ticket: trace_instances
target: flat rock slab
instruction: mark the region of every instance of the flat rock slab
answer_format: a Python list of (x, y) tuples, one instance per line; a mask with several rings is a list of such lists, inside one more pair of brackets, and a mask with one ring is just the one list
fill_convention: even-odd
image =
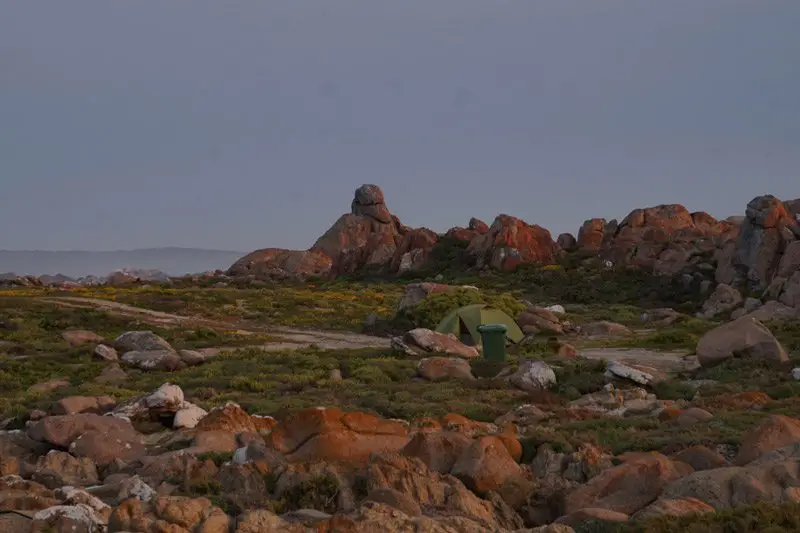
[(635, 348), (592, 348), (579, 350), (578, 356), (586, 359), (616, 361), (636, 368), (652, 375), (656, 381), (667, 379), (677, 374), (690, 372), (700, 367), (696, 357), (689, 355), (684, 352), (651, 350)]
[(388, 349), (391, 344), (389, 338), (378, 337), (356, 333), (310, 329), (302, 329), (279, 326), (259, 327), (242, 323), (232, 323), (192, 316), (184, 316), (167, 313), (101, 299), (91, 298), (62, 296), (41, 298), (38, 300), (65, 307), (92, 308), (114, 315), (140, 320), (146, 323), (162, 327), (207, 327), (212, 329), (235, 330), (240, 334), (267, 335), (276, 341), (256, 346), (241, 346), (233, 348), (218, 347), (216, 352), (252, 348), (257, 348), (267, 351), (280, 351), (306, 348), (314, 345), (324, 350), (337, 350), (371, 348)]

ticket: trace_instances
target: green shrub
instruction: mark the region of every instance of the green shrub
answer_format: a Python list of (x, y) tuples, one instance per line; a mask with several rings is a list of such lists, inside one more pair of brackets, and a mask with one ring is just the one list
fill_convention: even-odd
[(573, 400), (582, 395), (599, 391), (606, 385), (607, 381), (604, 374), (606, 369), (606, 362), (602, 360), (596, 361), (579, 359), (574, 361), (566, 362), (559, 367), (554, 369), (556, 374), (557, 381), (556, 392), (565, 395), (569, 399)]
[(367, 384), (387, 384), (392, 382), (391, 377), (386, 374), (380, 367), (365, 365), (359, 367), (352, 371), (351, 376), (354, 379)]
[(300, 509), (315, 509), (332, 514), (338, 511), (337, 498), (340, 489), (337, 480), (330, 475), (323, 474), (298, 483), (287, 490), (280, 499), (282, 512)]
[(653, 384), (652, 388), (658, 399), (663, 400), (678, 400), (682, 399), (686, 400), (690, 400), (696, 395), (696, 389), (687, 383), (675, 380), (667, 380)]

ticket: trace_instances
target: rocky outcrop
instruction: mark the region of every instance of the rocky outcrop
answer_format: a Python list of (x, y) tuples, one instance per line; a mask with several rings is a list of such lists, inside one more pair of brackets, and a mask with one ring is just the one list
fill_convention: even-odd
[[(755, 198), (748, 203), (738, 238), (729, 252), (726, 263), (721, 264), (717, 272), (717, 282), (732, 284), (738, 286), (746, 286), (752, 290), (765, 291), (778, 272), (783, 254), (799, 237), (793, 229), (797, 227), (796, 217), (788, 212), (784, 203), (771, 195), (763, 195)], [(781, 273), (786, 275), (791, 268), (785, 266)]]
[[(392, 262), (402, 238), (399, 228), (393, 219), (385, 222), (372, 216), (356, 214), (366, 212), (354, 207), (353, 213), (344, 215), (337, 220), (331, 228), (316, 241), (310, 251), (322, 253), (332, 259), (332, 272), (338, 275), (349, 274), (366, 269), (379, 270)], [(370, 212), (380, 212), (377, 205), (369, 205)], [(354, 201), (355, 206), (361, 205)]]
[(738, 230), (735, 224), (728, 221), (719, 221), (705, 212), (690, 213), (683, 205), (670, 204), (633, 210), (618, 224), (614, 221), (608, 223), (603, 219), (590, 219), (584, 222), (578, 234), (578, 249), (587, 252), (598, 253), (600, 257), (615, 263), (654, 269), (658, 274), (675, 275), (691, 264), (698, 262), (703, 253), (712, 252), (725, 242), (735, 237)]
[(434, 232), (426, 228), (421, 228), (417, 229), (411, 229), (406, 232), (397, 248), (391, 264), (391, 270), (400, 274), (419, 270), (425, 266), (429, 253), (438, 242), (439, 236)]
[[(239, 278), (263, 279), (282, 278), (324, 278), (363, 272), (375, 272), (392, 274), (423, 271), (432, 266), (431, 257), (463, 261), (459, 268), (486, 267), (505, 272), (513, 271), (522, 264), (550, 264), (564, 251), (595, 255), (613, 264), (645, 268), (668, 277), (688, 272), (703, 281), (705, 271), (719, 282), (737, 287), (743, 282), (764, 291), (773, 279), (778, 279), (774, 300), (787, 293), (786, 299), (794, 303), (799, 297), (800, 278), (790, 279), (796, 269), (789, 260), (787, 268), (779, 268), (780, 259), (791, 243), (800, 240), (800, 226), (797, 221), (800, 200), (782, 202), (769, 195), (757, 197), (747, 205), (746, 216), (718, 220), (704, 211), (690, 212), (680, 204), (665, 204), (632, 210), (622, 221), (593, 218), (585, 221), (575, 237), (568, 233), (561, 234), (555, 242), (547, 229), (508, 215), (499, 215), (490, 226), (473, 217), (466, 227), (454, 227), (441, 235), (427, 228), (409, 228), (389, 211), (383, 192), (375, 185), (363, 185), (356, 190), (348, 213), (342, 216), (307, 250), (261, 249), (243, 257), (228, 269), (227, 275)], [(443, 246), (446, 253), (435, 255), (436, 246)], [(457, 254), (446, 247), (456, 246)]]
[(506, 215), (500, 215), (495, 220), (487, 233), (476, 238), (470, 243), (467, 251), (474, 259), (478, 267), (488, 266), (493, 269), (505, 272), (513, 271), (522, 264), (549, 264), (554, 262), (557, 248), (549, 231), (537, 225), (531, 225), (520, 219)]

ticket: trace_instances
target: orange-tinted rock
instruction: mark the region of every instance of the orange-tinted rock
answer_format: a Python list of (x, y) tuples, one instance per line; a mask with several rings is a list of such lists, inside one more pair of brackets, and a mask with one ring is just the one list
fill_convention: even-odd
[(457, 460), (472, 441), (469, 437), (459, 433), (448, 431), (417, 432), (400, 452), (404, 455), (421, 459), (431, 471), (438, 472), (444, 474), (449, 473)]
[(578, 249), (591, 252), (599, 252), (601, 257), (615, 263), (654, 269), (658, 274), (675, 275), (690, 264), (690, 260), (697, 251), (713, 252), (719, 245), (735, 237), (738, 231), (735, 225), (726, 221), (718, 221), (704, 212), (690, 213), (683, 205), (671, 204), (633, 210), (618, 224), (608, 223), (603, 219), (592, 219), (585, 221), (578, 235)]
[(604, 234), (606, 226), (606, 219), (594, 218), (585, 221), (579, 231), (577, 239), (577, 245), (580, 249), (594, 252), (599, 251), (604, 238)]
[(405, 333), (402, 340), (413, 350), (421, 354), (429, 353), (453, 355), (466, 359), (473, 359), (479, 356), (478, 350), (473, 346), (468, 346), (461, 342), (455, 335), (442, 333), (423, 328), (415, 328)]
[(333, 260), (333, 271), (338, 275), (353, 273), (365, 268), (380, 268), (389, 265), (397, 249), (397, 242), (400, 238), (399, 232), (393, 222), (383, 223), (369, 217), (347, 214), (339, 218), (330, 229), (317, 240), (311, 251), (323, 253)]
[(478, 266), (487, 265), (496, 270), (507, 272), (513, 271), (522, 264), (549, 264), (554, 262), (556, 251), (556, 246), (549, 231), (537, 225), (530, 225), (520, 219), (506, 215), (500, 215), (495, 220), (487, 233), (476, 238), (470, 243), (467, 252), (476, 259)]
[(673, 460), (683, 462), (691, 466), (695, 471), (699, 471), (725, 467), (731, 465), (728, 461), (718, 453), (702, 445), (697, 445), (683, 450), (673, 456)]
[(600, 508), (622, 513), (633, 514), (656, 500), (665, 486), (671, 482), (692, 472), (692, 468), (683, 463), (673, 462), (661, 454), (653, 452), (649, 454), (638, 454), (628, 459), (621, 465), (607, 469), (567, 495), (564, 502), (564, 510), (567, 514), (588, 508)]
[(233, 403), (228, 403), (227, 405), (213, 409), (205, 416), (202, 418), (196, 427), (197, 431), (224, 431), (236, 434), (246, 432), (251, 432), (256, 433), (273, 430), (277, 422), (271, 417), (262, 417), (250, 415), (239, 406)]
[(229, 268), (228, 274), (232, 276), (254, 276), (259, 279), (276, 278), (276, 279), (301, 277), (306, 278), (324, 278), (329, 276), (333, 263), (331, 258), (323, 253), (314, 251), (301, 251), (270, 248), (255, 251), (241, 258)]
[(449, 431), (455, 431), (473, 437), (480, 435), (485, 435), (494, 432), (495, 428), (492, 424), (470, 420), (470, 419), (462, 415), (455, 413), (450, 413), (441, 418), (443, 428)]
[(398, 451), (408, 443), (407, 431), (404, 425), (395, 421), (381, 419), (367, 413), (344, 413), (337, 409), (311, 408), (296, 413), (282, 419), (266, 439), (267, 445), (282, 453), (287, 454), (287, 459), (294, 462), (321, 461), (362, 461), (368, 459), (371, 453)]
[(348, 412), (343, 415), (341, 419), (344, 426), (356, 432), (361, 433), (384, 435), (406, 436), (408, 432), (402, 423), (392, 420), (382, 419), (372, 414), (360, 412)]
[(760, 425), (744, 433), (735, 464), (742, 466), (756, 460), (763, 454), (794, 443), (800, 442), (800, 421), (781, 415), (773, 415), (764, 420)]
[(422, 267), (430, 251), (436, 244), (439, 238), (436, 233), (426, 228), (410, 229), (403, 237), (395, 253), (392, 263), (392, 270), (402, 272), (412, 271)]
[(683, 413), (682, 409), (675, 407), (668, 407), (661, 410), (658, 415), (658, 419), (663, 422), (673, 420), (675, 419)]
[(294, 452), (286, 456), (287, 460), (294, 462), (334, 461), (355, 462), (361, 462), (369, 460), (370, 455), (374, 453), (393, 452), (401, 450), (407, 443), (409, 438), (405, 435), (377, 434), (363, 434), (345, 429), (341, 429), (315, 435)]
[(477, 232), (466, 228), (460, 227), (452, 227), (445, 233), (445, 237), (457, 240), (462, 242), (469, 243), (478, 236), (481, 235)]
[(341, 419), (343, 414), (341, 410), (334, 408), (309, 408), (291, 414), (279, 422), (266, 440), (267, 444), (282, 453), (290, 453), (294, 451), (301, 445), (315, 435), (324, 432), (344, 428)]
[(452, 474), (462, 480), (467, 487), (479, 494), (485, 494), (500, 487), (508, 477), (521, 477), (521, 469), (501, 440), (493, 436), (487, 436), (475, 440), (462, 454), (457, 460), (452, 469)]
[(556, 355), (560, 357), (571, 358), (577, 357), (577, 349), (572, 345), (568, 343), (562, 342), (554, 342), (553, 345), (553, 349)]
[(522, 444), (520, 442), (515, 436), (506, 434), (502, 434), (493, 436), (496, 438), (504, 445), (511, 456), (515, 462), (520, 462), (523, 452)]

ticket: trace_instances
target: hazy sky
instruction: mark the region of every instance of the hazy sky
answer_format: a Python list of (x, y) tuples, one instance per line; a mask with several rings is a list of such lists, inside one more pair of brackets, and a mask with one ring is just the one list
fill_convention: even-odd
[(348, 208), (356, 186), (374, 182), (384, 189), (389, 207), (405, 224), (443, 231), (476, 215), (490, 223), (497, 213), (509, 213), (557, 232), (576, 230), (585, 218), (622, 217), (634, 207), (676, 202), (722, 217), (741, 213), (752, 196), (770, 192), (784, 199), (800, 197), (800, 0), (172, 0), (168, 1), (0, 0), (0, 249), (111, 249), (176, 245), (242, 250), (271, 246), (306, 248)]

